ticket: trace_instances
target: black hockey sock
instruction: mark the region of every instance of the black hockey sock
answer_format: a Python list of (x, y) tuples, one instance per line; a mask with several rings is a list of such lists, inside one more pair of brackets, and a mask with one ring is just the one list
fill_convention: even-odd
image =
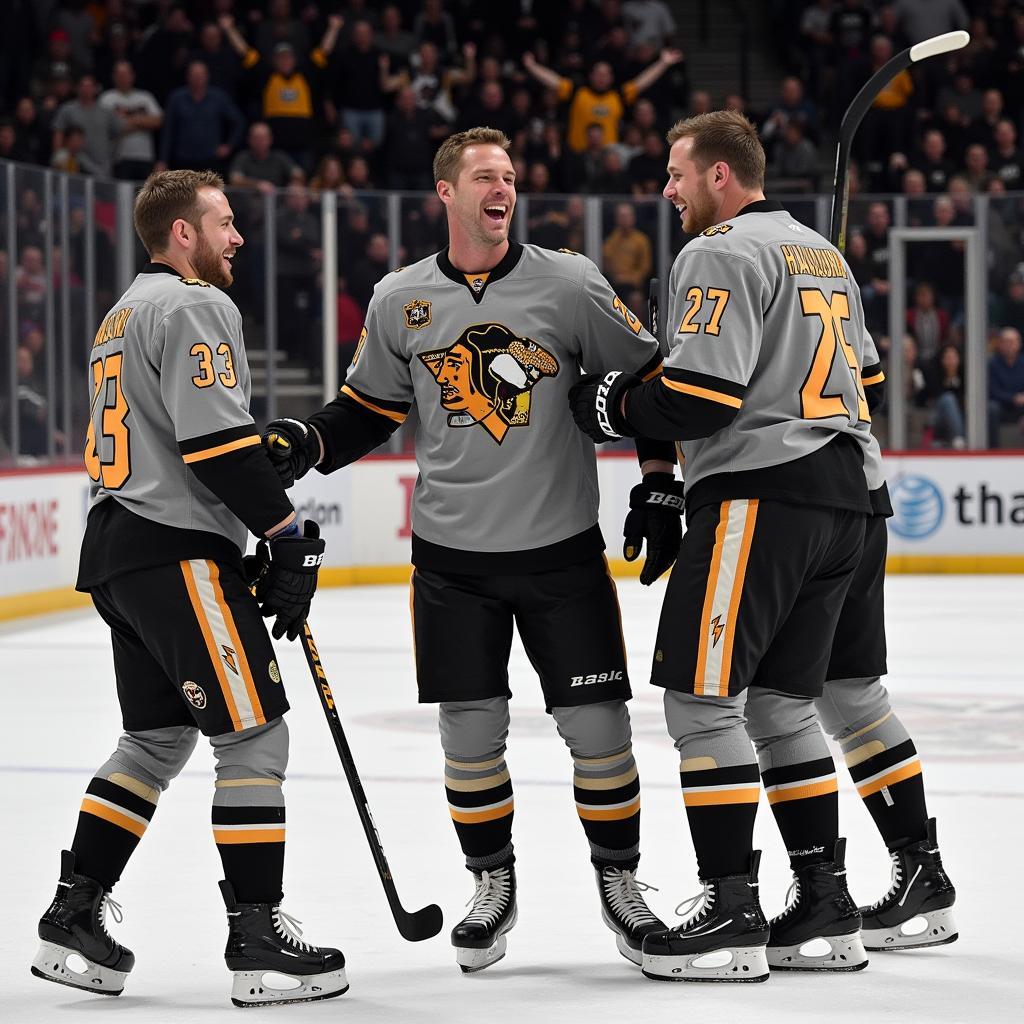
[(757, 763), (742, 764), (724, 767), (696, 767), (712, 758), (701, 757), (682, 761), (680, 768), (680, 778), (688, 821), (697, 858), (700, 878), (705, 879), (743, 873), (749, 870), (753, 843), (753, 832), (760, 789)]
[(592, 858), (599, 863), (633, 862), (639, 856), (640, 800), (640, 783), (630, 744), (623, 749), (610, 755), (598, 757), (585, 757), (573, 753), (574, 771), (574, 795), (578, 814), (590, 845)]
[(495, 854), (503, 857), (506, 850), (510, 855), (514, 808), (513, 789), (502, 750), (475, 760), (445, 756), (445, 788), (450, 811), (459, 841), (469, 866), (479, 868), (492, 867)]
[(793, 871), (810, 864), (828, 862), (832, 858), (838, 834), (838, 791), (834, 764), (821, 736), (821, 748), (826, 751), (826, 756), (791, 764), (776, 765), (763, 771), (762, 775), (767, 797), (786, 847)]
[(926, 838), (928, 816), (921, 764), (914, 743), (894, 714), (841, 742), (851, 776), (886, 845), (892, 850)]
[(212, 811), (213, 833), (222, 862), (225, 880), (231, 882), (238, 903), (276, 903), (282, 899), (283, 891), (282, 883), (285, 847), (285, 809), (283, 804), (276, 806), (262, 805), (228, 806), (215, 802)]
[(115, 772), (105, 777), (94, 777), (89, 784), (79, 812), (77, 828), (71, 848), (76, 858), (76, 872), (96, 880), (109, 890), (119, 879), (155, 812), (159, 790), (122, 772)]

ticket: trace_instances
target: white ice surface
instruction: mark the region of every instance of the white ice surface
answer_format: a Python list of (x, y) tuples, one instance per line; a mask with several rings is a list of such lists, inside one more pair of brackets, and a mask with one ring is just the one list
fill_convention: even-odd
[[(395, 931), (300, 650), (280, 644), (280, 659), (292, 705), (285, 909), (300, 918), (311, 941), (339, 945), (348, 956), (350, 992), (337, 1000), (270, 1010), (275, 1019), (486, 1024), (641, 1022), (1024, 1021), (1024, 972), (1020, 940), (1023, 907), (1020, 861), (1024, 784), (1024, 577), (891, 577), (887, 589), (891, 677), (895, 705), (918, 742), (945, 861), (958, 888), (959, 943), (936, 950), (873, 956), (866, 972), (833, 976), (783, 975), (756, 986), (658, 984), (648, 981), (616, 953), (612, 936), (601, 923), (587, 849), (573, 807), (570, 760), (544, 711), (537, 684), (518, 642), (512, 651), (513, 721), (507, 757), (516, 792), (515, 836), (520, 884), (520, 915), (504, 962), (468, 978), (458, 972), (447, 937), (471, 891), (446, 808), (433, 707), (415, 704), (406, 591), (400, 587), (324, 591), (316, 600), (312, 622), (403, 900), (410, 910), (436, 900), (445, 909), (446, 927), (435, 940), (409, 945)], [(209, 1022), (243, 1014), (228, 1003), (230, 980), (221, 958), (225, 929), (218, 889), (219, 862), (210, 834), (211, 757), (204, 745), (159, 805), (153, 824), (115, 893), (127, 917), (114, 931), (138, 956), (124, 995), (116, 999), (85, 995), (29, 976), (37, 920), (53, 893), (61, 848), (70, 842), (82, 788), (113, 747), (119, 727), (106, 629), (92, 612), (20, 624), (0, 634), (5, 726), (0, 772), (3, 926), (0, 930), (0, 1022)], [(650, 902), (665, 917), (699, 886), (678, 788), (677, 756), (664, 732), (659, 693), (645, 683), (663, 587), (619, 585), (636, 695), (631, 705), (643, 788), (643, 880), (659, 887)], [(841, 815), (854, 896), (867, 903), (888, 889), (889, 859), (842, 769)], [(760, 888), (766, 912), (781, 910), (789, 879), (779, 836), (762, 800), (756, 839), (764, 850)]]

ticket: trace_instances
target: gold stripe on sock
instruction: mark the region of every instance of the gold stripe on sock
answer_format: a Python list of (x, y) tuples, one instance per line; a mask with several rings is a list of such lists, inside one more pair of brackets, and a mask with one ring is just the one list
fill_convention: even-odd
[(105, 780), (125, 789), (133, 794), (154, 804), (158, 802), (160, 791), (133, 777), (121, 772), (114, 772), (107, 776)]
[(684, 802), (685, 807), (724, 805), (746, 803), (757, 803), (760, 795), (760, 786), (756, 785), (750, 787), (700, 792), (683, 792)]
[(510, 772), (506, 769), (493, 775), (489, 775), (484, 778), (474, 779), (457, 779), (445, 775), (445, 786), (453, 791), (462, 792), (477, 792), (496, 787), (510, 781)]
[(640, 797), (623, 807), (603, 808), (583, 806), (577, 803), (577, 809), (579, 817), (584, 820), (599, 821), (625, 820), (639, 812), (641, 804)]
[(465, 762), (453, 760), (446, 757), (445, 760), (446, 765), (455, 769), (459, 770), (479, 772), (495, 768), (502, 764), (505, 759), (503, 754), (499, 757), (485, 761), (475, 762)]
[(852, 768), (877, 755), (883, 752), (887, 749), (881, 741), (877, 740), (872, 740), (852, 750), (844, 755), (845, 762), (848, 768)]
[(638, 776), (638, 771), (635, 765), (624, 773), (608, 778), (595, 778), (578, 775), (574, 775), (574, 786), (581, 789), (592, 790), (608, 790), (615, 789), (633, 782)]

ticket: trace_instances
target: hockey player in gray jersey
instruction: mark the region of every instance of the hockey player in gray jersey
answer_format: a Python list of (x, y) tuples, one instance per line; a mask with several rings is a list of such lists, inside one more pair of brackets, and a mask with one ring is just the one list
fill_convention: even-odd
[[(644, 970), (650, 977), (677, 980), (764, 981), (772, 969), (857, 970), (867, 963), (859, 932), (861, 917), (847, 890), (834, 766), (814, 709), (825, 679), (836, 623), (861, 553), (870, 500), (863, 465), (871, 440), (867, 383), (881, 374), (864, 325), (859, 293), (838, 250), (763, 196), (764, 153), (754, 127), (738, 113), (719, 111), (678, 123), (670, 132), (669, 180), (663, 193), (680, 211), (684, 230), (697, 236), (675, 260), (670, 279), (670, 348), (662, 378), (646, 383), (623, 371), (580, 382), (571, 399), (576, 422), (595, 440), (639, 433), (679, 441), (685, 468), (687, 530), (667, 590), (656, 645), (652, 682), (664, 688), (667, 725), (681, 757), (680, 780), (704, 890), (693, 902), (696, 911), (680, 927), (644, 940)], [(758, 852), (751, 847), (761, 780), (795, 871), (796, 897), (783, 914), (766, 922), (757, 897)], [(828, 954), (802, 952), (814, 938), (826, 939)], [(726, 963), (705, 955), (720, 950), (729, 953)]]
[[(313, 467), (326, 474), (359, 458), (386, 440), (416, 405), (419, 418), (415, 451), (420, 472), (412, 499), (412, 601), (419, 701), (439, 703), (446, 792), (453, 823), (477, 886), (471, 911), (451, 935), (463, 971), (481, 970), (501, 958), (516, 915), (512, 785), (504, 754), (509, 718), (508, 658), (514, 624), (538, 673), (549, 710), (573, 757), (575, 798), (597, 876), (601, 910), (622, 954), (638, 964), (644, 933), (664, 927), (646, 906), (637, 882), (640, 799), (626, 701), (630, 695), (618, 608), (598, 525), (598, 490), (593, 444), (574, 429), (565, 399), (580, 371), (626, 365), (641, 378), (656, 375), (661, 362), (657, 344), (586, 257), (508, 241), (515, 200), (515, 177), (503, 133), (482, 127), (450, 137), (437, 152), (433, 174), (449, 220), (449, 249), (387, 276), (376, 286), (352, 367), (337, 399), (305, 422), (285, 419), (269, 424), (265, 442), (287, 485)], [(672, 564), (680, 539), (680, 503), (670, 474), (648, 476), (636, 487), (634, 523), (649, 542), (643, 580), (651, 582)], [(640, 441), (637, 452), (644, 467), (672, 458), (672, 445)]]
[[(211, 172), (173, 171), (151, 176), (135, 201), (135, 228), (152, 259), (101, 323), (89, 355), (91, 411), (84, 456), (93, 494), (80, 559), (77, 588), (88, 592), (111, 632), (117, 690), (124, 730), (115, 750), (88, 785), (71, 849), (64, 851), (56, 896), (39, 923), (41, 946), (31, 971), (41, 978), (102, 994), (119, 995), (135, 956), (106, 932), (106, 909), (121, 917), (110, 894), (155, 813), (158, 796), (182, 770), (202, 731), (213, 747), (217, 770), (211, 824), (226, 879), (220, 883), (228, 914), (227, 966), (235, 973), (231, 999), (239, 1007), (327, 998), (347, 990), (342, 953), (301, 941), (280, 908), (285, 840), (284, 779), (288, 749), (285, 690), (262, 616), (276, 615), (273, 636), (297, 637), (313, 596), (323, 549), (315, 522), (300, 528), (283, 486), (266, 457), (248, 407), (250, 386), (239, 311), (223, 290), (232, 283), (232, 261), (242, 243), (219, 177)], [(256, 556), (243, 562), (247, 531), (262, 539)], [(289, 987), (268, 980), (275, 973), (292, 977)]]

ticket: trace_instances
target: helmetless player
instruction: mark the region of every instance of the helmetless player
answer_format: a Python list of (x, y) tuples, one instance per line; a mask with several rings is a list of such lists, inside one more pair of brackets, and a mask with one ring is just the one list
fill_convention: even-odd
[[(718, 111), (679, 122), (670, 132), (669, 180), (663, 194), (678, 208), (685, 231), (699, 235), (677, 256), (670, 278), (670, 322), (674, 332), (662, 377), (649, 383), (615, 372), (579, 384), (571, 397), (578, 424), (595, 439), (638, 434), (679, 440), (684, 458), (688, 528), (667, 589), (656, 645), (652, 682), (664, 688), (667, 725), (681, 756), (680, 781), (704, 891), (694, 899), (695, 912), (680, 927), (644, 939), (643, 971), (651, 977), (679, 980), (763, 981), (769, 969), (856, 970), (867, 963), (859, 932), (861, 917), (847, 890), (834, 767), (814, 707), (824, 683), (836, 624), (863, 547), (866, 515), (872, 511), (864, 470), (871, 416), (863, 382), (878, 375), (878, 359), (864, 326), (859, 293), (838, 250), (763, 196), (764, 153), (753, 126), (738, 113)], [(795, 900), (769, 924), (760, 910), (752, 835), (759, 790), (759, 772), (795, 872)], [(819, 955), (811, 940), (825, 938), (828, 952)], [(727, 950), (727, 963), (705, 954)]]
[[(121, 919), (110, 894), (155, 813), (158, 798), (184, 767), (201, 732), (208, 737), (217, 761), (212, 825), (226, 880), (220, 882), (230, 924), (225, 958), (234, 975), (232, 998), (237, 1006), (325, 998), (346, 991), (344, 958), (338, 950), (303, 943), (280, 908), (285, 840), (284, 777), (288, 754), (287, 703), (272, 646), (260, 614), (275, 615), (274, 636), (296, 637), (309, 608), (324, 547), (314, 523), (301, 530), (278, 476), (267, 459), (248, 409), (250, 386), (239, 311), (222, 289), (232, 284), (231, 262), (242, 243), (219, 177), (211, 172), (171, 171), (151, 176), (135, 200), (135, 228), (151, 259), (102, 322), (90, 353), (91, 414), (85, 452), (92, 498), (80, 561), (77, 589), (88, 591), (111, 633), (116, 681), (125, 732), (87, 787), (71, 849), (63, 852), (57, 895), (39, 923), (41, 946), (31, 971), (40, 977), (95, 992), (117, 995), (134, 964), (134, 954), (108, 935), (105, 918), (108, 907)], [(262, 538), (259, 554), (243, 567), (247, 530)], [(288, 974), (294, 981), (285, 990), (266, 980), (269, 973)]]
[[(420, 472), (412, 502), (412, 602), (419, 701), (438, 702), (448, 807), (476, 887), (471, 911), (451, 935), (463, 971), (481, 970), (502, 957), (517, 912), (512, 834), (513, 790), (504, 754), (509, 720), (508, 660), (514, 623), (540, 679), (548, 708), (573, 757), (575, 801), (596, 868), (602, 914), (624, 956), (639, 964), (643, 934), (664, 927), (645, 905), (635, 877), (639, 854), (639, 785), (626, 702), (630, 694), (617, 600), (602, 552), (594, 446), (574, 428), (565, 400), (580, 371), (626, 365), (641, 377), (657, 373), (661, 358), (655, 341), (613, 292), (592, 262), (580, 255), (513, 243), (508, 238), (517, 191), (504, 134), (483, 127), (451, 136), (440, 148), (433, 163), (438, 195), (447, 209), (449, 249), (388, 275), (376, 286), (352, 367), (337, 399), (305, 422), (285, 419), (270, 423), (265, 440), (287, 486), (314, 466), (326, 474), (359, 458), (385, 441), (417, 405), (416, 454)], [(671, 565), (680, 533), (679, 513), (655, 474), (636, 489), (651, 579)], [(640, 443), (640, 460), (649, 466), (672, 456), (671, 446)]]

